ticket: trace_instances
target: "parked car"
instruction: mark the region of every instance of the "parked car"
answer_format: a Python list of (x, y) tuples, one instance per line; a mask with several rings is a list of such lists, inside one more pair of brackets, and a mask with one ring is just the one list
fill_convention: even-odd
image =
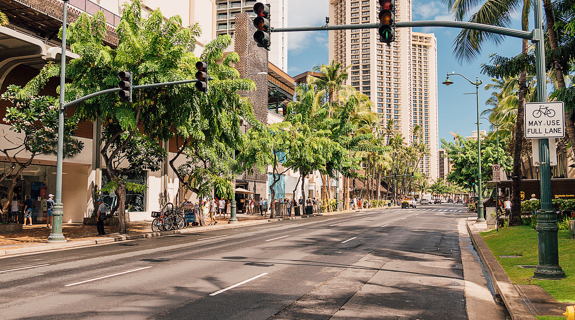
[(430, 204), (430, 201), (427, 199), (421, 199), (420, 204), (422, 205), (426, 204)]
[(442, 203), (441, 199), (435, 199), (434, 202), (434, 204), (441, 204)]

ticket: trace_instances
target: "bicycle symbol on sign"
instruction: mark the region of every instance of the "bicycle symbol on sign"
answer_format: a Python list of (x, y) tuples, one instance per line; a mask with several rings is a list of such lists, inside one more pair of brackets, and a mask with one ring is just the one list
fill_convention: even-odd
[(553, 109), (549, 109), (549, 108), (550, 107), (541, 105), (540, 104), (539, 109), (534, 110), (532, 114), (534, 118), (539, 118), (543, 115), (544, 115), (551, 118), (555, 116), (556, 114), (556, 113)]

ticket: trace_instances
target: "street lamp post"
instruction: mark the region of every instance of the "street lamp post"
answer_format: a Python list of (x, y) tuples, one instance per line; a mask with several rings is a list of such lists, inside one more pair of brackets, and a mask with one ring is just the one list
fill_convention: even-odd
[[(496, 127), (497, 155), (497, 164), (500, 165), (500, 159), (499, 140), (499, 133), (498, 135), (499, 128), (499, 124), (492, 123), (489, 119), (482, 117), (481, 118), (486, 120), (490, 122), (492, 125)], [(495, 182), (496, 190), (495, 188), (496, 194), (496, 229), (498, 233), (499, 203), (499, 194), (498, 181)]]
[(60, 90), (59, 106), (58, 110), (59, 115), (58, 128), (57, 159), (56, 184), (55, 197), (56, 197), (53, 212), (52, 231), (48, 238), (48, 242), (67, 242), (62, 232), (63, 207), (62, 198), (62, 182), (63, 154), (64, 132), (64, 105), (65, 101), (64, 97), (65, 93), (65, 77), (66, 55), (66, 39), (67, 17), (67, 0), (63, 0), (63, 20), (62, 33), (61, 56)]
[(485, 222), (484, 210), (483, 206), (482, 193), (481, 153), (480, 128), (480, 124), (479, 120), (480, 116), (479, 109), (479, 105), (478, 88), (483, 82), (476, 77), (476, 82), (472, 81), (463, 75), (458, 73), (453, 72), (450, 74), (448, 72), (446, 81), (442, 83), (448, 86), (453, 83), (449, 78), (450, 75), (456, 75), (460, 76), (467, 80), (471, 84), (476, 86), (476, 93), (475, 91), (477, 106), (477, 137), (478, 159), (478, 184), (477, 188), (478, 194), (478, 207), (477, 205), (478, 217), (476, 222)]

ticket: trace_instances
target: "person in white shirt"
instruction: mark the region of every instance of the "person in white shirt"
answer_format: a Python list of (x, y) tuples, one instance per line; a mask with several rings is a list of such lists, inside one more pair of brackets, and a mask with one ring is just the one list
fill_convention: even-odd
[(220, 199), (219, 202), (219, 215), (221, 219), (222, 215), (225, 217), (226, 216), (225, 209), (226, 201), (224, 199)]
[(18, 223), (19, 221), (19, 207), (17, 206), (21, 205), (16, 199), (15, 197), (11, 203), (11, 214), (14, 221), (14, 222)]
[(102, 200), (103, 199), (98, 199), (97, 223), (96, 223), (99, 236), (100, 235), (105, 235), (104, 224), (105, 217), (106, 213), (106, 207)]
[(506, 215), (510, 215), (511, 213), (511, 202), (508, 197), (504, 202), (504, 206), (506, 213)]

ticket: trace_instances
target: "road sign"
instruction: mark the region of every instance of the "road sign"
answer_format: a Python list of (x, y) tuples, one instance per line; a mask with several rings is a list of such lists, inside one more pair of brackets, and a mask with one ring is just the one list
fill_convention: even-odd
[(493, 164), (493, 179), (491, 179), (495, 182), (500, 182), (501, 180), (500, 172), (500, 168), (501, 168), (499, 164)]
[(563, 138), (565, 135), (565, 117), (564, 102), (536, 102), (534, 103), (525, 103), (525, 138), (530, 139), (553, 138)]

